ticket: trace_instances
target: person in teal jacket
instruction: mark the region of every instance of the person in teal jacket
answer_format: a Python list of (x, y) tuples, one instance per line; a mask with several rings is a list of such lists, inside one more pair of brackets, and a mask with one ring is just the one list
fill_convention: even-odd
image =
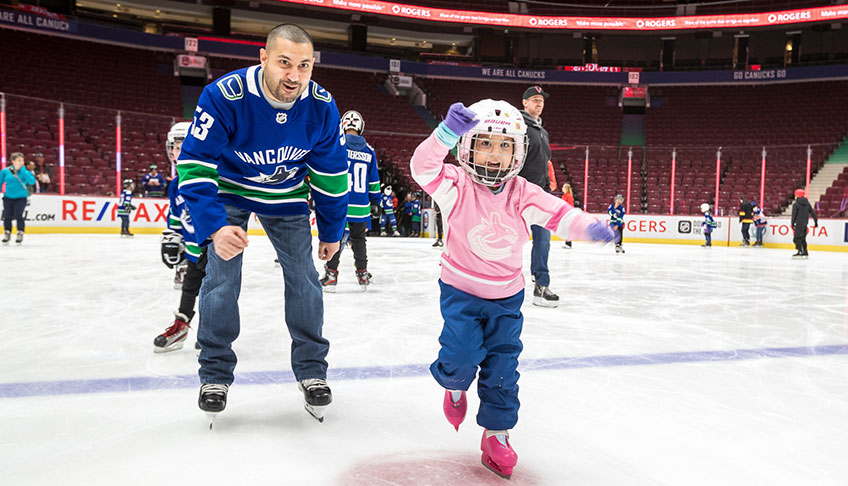
[(11, 235), (12, 219), (16, 219), (16, 226), (17, 230), (16, 243), (21, 245), (25, 228), (24, 213), (27, 204), (28, 196), (27, 184), (35, 184), (35, 176), (24, 167), (24, 155), (18, 151), (10, 155), (11, 165), (0, 172), (0, 188), (5, 184), (5, 191), (3, 197), (3, 207), (4, 235), (2, 241), (4, 245), (8, 245)]

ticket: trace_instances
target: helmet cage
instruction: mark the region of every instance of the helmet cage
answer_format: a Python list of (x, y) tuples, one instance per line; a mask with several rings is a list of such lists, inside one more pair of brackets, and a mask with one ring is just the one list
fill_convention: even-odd
[[(528, 139), (526, 134), (516, 134), (504, 128), (482, 127), (472, 129), (461, 137), (458, 146), (458, 157), (460, 165), (475, 182), (490, 187), (498, 187), (519, 173), (523, 167), (527, 151)], [(490, 139), (492, 135), (500, 135), (504, 137), (504, 142), (508, 142), (512, 147), (511, 162), (507, 165), (494, 169), (486, 165), (475, 162), (480, 160), (481, 156), (485, 158), (491, 157), (491, 153), (476, 148), (478, 140)], [(480, 137), (486, 134), (490, 137)]]

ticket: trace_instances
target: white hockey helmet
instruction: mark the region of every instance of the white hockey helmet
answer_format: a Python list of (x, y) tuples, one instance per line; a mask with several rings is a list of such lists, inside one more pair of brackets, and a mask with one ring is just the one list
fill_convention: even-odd
[[(527, 144), (526, 125), (520, 111), (505, 101), (499, 100), (484, 99), (467, 107), (475, 113), (479, 123), (460, 138), (457, 148), (459, 163), (475, 182), (491, 187), (498, 187), (519, 173), (524, 164), (527, 151)], [(493, 169), (485, 164), (475, 165), (475, 143), (478, 138), (484, 139), (494, 135), (503, 136), (506, 143), (510, 143), (512, 148), (512, 155), (510, 163), (505, 167)]]
[(167, 135), (166, 146), (166, 152), (169, 159), (172, 163), (176, 163), (176, 159), (173, 154), (174, 150), (178, 143), (181, 143), (188, 135), (191, 124), (191, 122), (178, 122), (171, 127)]
[(134, 180), (129, 178), (122, 180), (122, 186), (123, 188), (127, 188), (131, 186), (134, 182)]
[(361, 114), (357, 111), (353, 110), (348, 110), (342, 117), (342, 128), (345, 132), (350, 129), (352, 129), (356, 131), (358, 135), (362, 135), (364, 131), (364, 120)]
[(702, 203), (700, 206), (701, 213), (702, 212), (706, 213), (705, 212), (709, 211), (710, 207), (711, 206), (707, 203)]

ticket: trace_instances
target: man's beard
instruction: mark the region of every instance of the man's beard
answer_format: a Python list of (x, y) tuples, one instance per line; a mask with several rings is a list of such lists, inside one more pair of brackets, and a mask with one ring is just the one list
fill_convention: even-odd
[(294, 101), (302, 94), (303, 90), (303, 86), (298, 83), (298, 89), (294, 93), (290, 94), (287, 92), (284, 86), (284, 82), (280, 81), (277, 86), (276, 93), (276, 98), (281, 101), (285, 103), (289, 103)]

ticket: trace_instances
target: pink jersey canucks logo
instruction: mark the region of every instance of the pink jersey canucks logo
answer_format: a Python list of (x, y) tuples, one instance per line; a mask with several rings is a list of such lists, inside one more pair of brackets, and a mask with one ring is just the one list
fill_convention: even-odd
[(514, 244), (519, 238), (515, 230), (501, 223), (501, 217), (496, 213), (491, 213), (488, 220), (485, 217), (481, 218), (481, 223), (470, 230), (468, 234), (468, 240), (471, 247), (479, 257), (489, 260), (500, 260), (507, 257), (512, 254), (512, 248)]

